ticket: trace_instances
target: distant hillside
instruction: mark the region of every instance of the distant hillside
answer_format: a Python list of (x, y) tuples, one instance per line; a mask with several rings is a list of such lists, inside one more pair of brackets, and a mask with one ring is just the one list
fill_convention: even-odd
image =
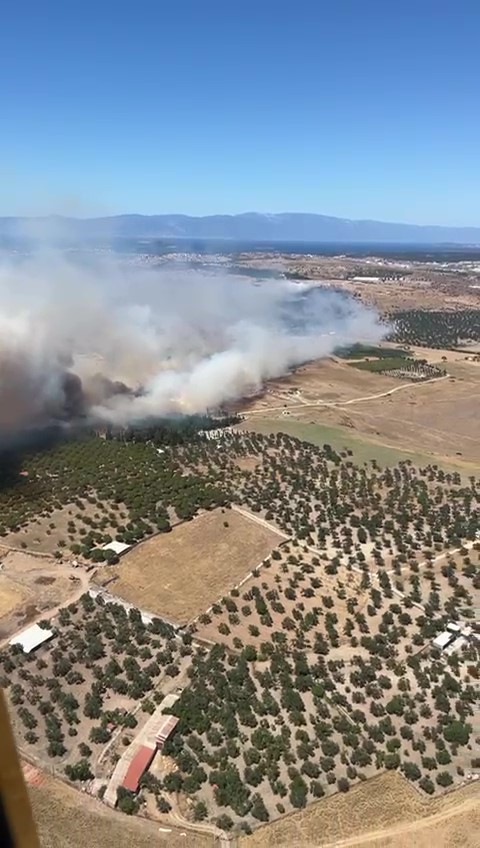
[(43, 218), (0, 218), (0, 236), (7, 237), (23, 235), (95, 239), (121, 237), (129, 238), (222, 239), (237, 241), (290, 241), (356, 243), (375, 242), (413, 244), (438, 244), (442, 243), (480, 245), (480, 228), (464, 227), (423, 226), (363, 220), (352, 220), (321, 215), (300, 213), (262, 214), (258, 213), (246, 213), (238, 215), (219, 215), (200, 217), (181, 215), (143, 215), (129, 214), (102, 218), (80, 219), (55, 216)]

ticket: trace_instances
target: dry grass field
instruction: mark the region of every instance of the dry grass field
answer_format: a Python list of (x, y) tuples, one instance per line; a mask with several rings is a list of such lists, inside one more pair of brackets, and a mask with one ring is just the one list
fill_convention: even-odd
[[(480, 463), (480, 366), (476, 363), (458, 361), (447, 363), (451, 378), (437, 382), (410, 385), (399, 389), (403, 381), (373, 373), (358, 371), (346, 363), (328, 360), (307, 365), (282, 380), (272, 381), (263, 397), (250, 400), (245, 406), (246, 420), (242, 427), (264, 430), (275, 426), (301, 438), (308, 438), (308, 433), (294, 432), (296, 427), (311, 428), (315, 440), (314, 427), (324, 428), (325, 432), (318, 434), (318, 439), (328, 441), (330, 431), (330, 444), (352, 450), (356, 459), (361, 458), (363, 439), (365, 454), (370, 458), (378, 452), (380, 462), (409, 457), (413, 460), (434, 461), (470, 472)], [(438, 350), (437, 359), (429, 358), (445, 368)], [(416, 348), (415, 353), (422, 359), (422, 348)]]
[(5, 638), (34, 619), (40, 614), (66, 601), (76, 590), (80, 584), (80, 577), (69, 579), (72, 575), (70, 569), (47, 557), (37, 557), (21, 552), (11, 551), (0, 553), (0, 640)]
[(281, 413), (305, 404), (314, 404), (318, 401), (329, 403), (343, 403), (361, 396), (387, 391), (398, 386), (398, 379), (355, 369), (345, 362), (327, 358), (305, 364), (283, 377), (268, 382), (266, 392), (261, 396), (256, 396), (242, 403), (246, 412), (267, 415), (274, 411)]
[(109, 567), (102, 573), (110, 591), (139, 607), (179, 622), (188, 622), (231, 588), (245, 575), (259, 564), (282, 539), (277, 533), (232, 510), (215, 510), (200, 515), (191, 521), (175, 527), (171, 533), (159, 535), (142, 543), (124, 556), (119, 565)]
[(478, 848), (480, 828), (480, 785), (473, 784), (434, 800), (423, 797), (397, 773), (390, 772), (360, 784), (345, 795), (340, 793), (311, 805), (303, 811), (292, 814), (271, 825), (263, 826), (253, 834), (240, 840), (240, 848), (335, 848), (407, 848), (429, 848), (434, 845), (438, 848)]
[(155, 845), (164, 848), (213, 848), (214, 842), (212, 837), (205, 834), (186, 832), (173, 828), (169, 833), (159, 831), (158, 823), (128, 817), (118, 812), (114, 812), (85, 794), (81, 794), (62, 783), (47, 776), (40, 786), (30, 786), (29, 791), (35, 820), (39, 831), (41, 848), (151, 848)]
[(416, 386), (380, 399), (374, 399), (339, 409), (324, 409), (315, 411), (314, 419), (322, 422), (346, 425), (358, 432), (377, 439), (382, 442), (415, 451), (420, 445), (422, 452), (458, 462), (459, 456), (463, 461), (478, 465), (480, 461), (480, 369), (473, 367), (470, 374), (444, 381)]
[(17, 584), (9, 578), (0, 573), (0, 620), (6, 616), (10, 615), (26, 601), (29, 595), (26, 589)]

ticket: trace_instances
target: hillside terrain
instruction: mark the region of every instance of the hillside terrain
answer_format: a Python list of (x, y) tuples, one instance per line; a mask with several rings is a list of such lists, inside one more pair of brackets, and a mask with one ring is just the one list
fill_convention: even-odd
[(151, 215), (127, 214), (109, 217), (85, 219), (67, 218), (56, 216), (44, 218), (0, 218), (0, 236), (13, 236), (23, 234), (38, 235), (42, 233), (72, 238), (171, 238), (249, 240), (256, 241), (367, 242), (406, 243), (411, 245), (453, 243), (471, 245), (480, 245), (480, 228), (470, 227), (423, 226), (412, 224), (383, 222), (368, 220), (353, 220), (317, 214), (297, 213), (264, 214), (251, 212), (237, 215), (217, 215), (198, 217), (183, 215)]

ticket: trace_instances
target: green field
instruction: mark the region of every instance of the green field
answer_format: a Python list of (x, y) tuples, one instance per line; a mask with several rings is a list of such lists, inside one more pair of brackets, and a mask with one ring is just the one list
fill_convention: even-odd
[(335, 351), (335, 355), (342, 359), (359, 359), (365, 357), (373, 357), (382, 359), (386, 359), (398, 357), (402, 358), (410, 355), (407, 350), (400, 348), (385, 348), (358, 343), (347, 347), (339, 348)]
[(372, 372), (380, 372), (387, 371), (399, 368), (410, 368), (415, 361), (411, 357), (397, 356), (389, 356), (378, 359), (349, 362), (350, 367)]
[(411, 460), (415, 466), (422, 467), (435, 464), (447, 470), (457, 471), (464, 475), (469, 473), (463, 466), (440, 461), (434, 456), (396, 448), (381, 444), (353, 434), (346, 428), (304, 422), (290, 418), (275, 419), (253, 417), (243, 422), (242, 429), (255, 431), (263, 434), (281, 432), (299, 439), (320, 446), (328, 444), (338, 452), (345, 451), (351, 451), (351, 458), (357, 463), (369, 462), (374, 459), (379, 465), (383, 467), (396, 465), (399, 461)]

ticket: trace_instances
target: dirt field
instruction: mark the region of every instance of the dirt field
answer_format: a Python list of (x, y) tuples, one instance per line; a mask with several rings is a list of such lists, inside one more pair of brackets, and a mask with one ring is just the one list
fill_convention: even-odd
[(180, 622), (189, 621), (220, 597), (263, 560), (282, 538), (277, 533), (252, 521), (233, 510), (216, 510), (204, 514), (173, 529), (171, 533), (157, 536), (144, 542), (123, 557), (119, 565), (106, 568), (102, 573), (110, 591), (139, 607)]
[(81, 794), (51, 777), (46, 777), (40, 786), (30, 786), (29, 790), (34, 814), (40, 836), (41, 848), (122, 848), (127, 845), (136, 848), (151, 848), (156, 845), (166, 848), (213, 848), (214, 844), (213, 838), (208, 835), (187, 832), (182, 836), (183, 831), (173, 828), (170, 833), (159, 832), (158, 823), (128, 817), (118, 812), (114, 812), (85, 794)]
[(11, 551), (9, 552), (1, 551), (0, 559), (0, 641), (35, 619), (42, 613), (66, 601), (76, 590), (80, 584), (80, 576), (74, 578), (72, 570), (47, 557), (37, 557), (24, 553)]
[(422, 451), (437, 456), (454, 459), (460, 456), (466, 461), (478, 464), (480, 460), (480, 370), (476, 369), (470, 377), (463, 376), (443, 381), (439, 384), (431, 383), (413, 387), (381, 399), (374, 399), (347, 407), (343, 410), (318, 410), (312, 418), (333, 424), (346, 423), (356, 431), (384, 442), (415, 450), (420, 446)]
[(387, 391), (398, 386), (398, 379), (355, 369), (345, 362), (332, 359), (323, 359), (302, 366), (286, 376), (278, 379), (269, 381), (265, 395), (253, 398), (244, 405), (244, 412), (267, 415), (274, 411), (280, 413), (296, 408), (303, 404), (314, 404), (319, 401), (337, 404), (362, 396)]
[(382, 457), (382, 452), (395, 452), (400, 460), (402, 453), (427, 462), (434, 459), (444, 465), (464, 467), (469, 470), (480, 462), (480, 367), (475, 363), (456, 361), (448, 364), (452, 377), (436, 382), (402, 386), (402, 382), (394, 378), (356, 370), (344, 362), (325, 361), (305, 366), (283, 380), (272, 381), (265, 397), (251, 400), (245, 408), (246, 419), (242, 427), (265, 431), (266, 422), (302, 438), (300, 434), (292, 432), (298, 422), (310, 428), (320, 426), (331, 430), (339, 448), (344, 434), (344, 446), (352, 450), (357, 460), (362, 458), (361, 441), (366, 441), (364, 451), (371, 459), (376, 442), (380, 461), (391, 462), (394, 455)]
[(313, 804), (302, 812), (295, 813), (273, 824), (261, 828), (252, 835), (241, 839), (240, 848), (334, 848), (414, 848), (429, 848), (433, 845), (443, 848), (479, 848), (478, 836), (480, 824), (480, 785), (471, 785), (433, 801), (421, 796), (410, 784), (396, 773), (388, 773), (358, 785), (346, 795), (338, 794)]

